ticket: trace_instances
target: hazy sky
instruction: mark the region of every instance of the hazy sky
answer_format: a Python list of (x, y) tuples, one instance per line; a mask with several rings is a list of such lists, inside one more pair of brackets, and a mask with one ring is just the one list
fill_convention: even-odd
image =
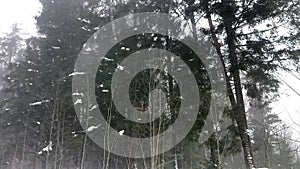
[(0, 35), (2, 36), (4, 31), (5, 32), (9, 31), (12, 24), (17, 23), (21, 25), (19, 26), (23, 29), (23, 33), (24, 32), (31, 35), (36, 33), (36, 29), (34, 16), (38, 15), (38, 14), (41, 9), (41, 5), (38, 0), (0, 0)]
[[(281, 120), (282, 118), (286, 123), (288, 127), (289, 125), (293, 132), (293, 138), (296, 139), (300, 140), (300, 96), (295, 92), (300, 93), (300, 75), (295, 73), (291, 74), (287, 73), (283, 73), (279, 76), (282, 80), (282, 84), (280, 90), (280, 97), (277, 102), (272, 103), (273, 111), (280, 115)], [(296, 92), (292, 90), (291, 91), (291, 86)]]
[[(34, 16), (38, 15), (41, 10), (41, 6), (38, 0), (0, 0), (0, 36), (3, 36), (3, 32), (9, 32), (10, 28), (13, 23), (19, 23), (23, 31), (24, 32), (29, 35), (36, 35), (36, 28), (35, 23)], [(277, 102), (272, 103), (273, 112), (278, 113), (280, 117), (286, 122), (289, 127), (290, 125), (293, 132), (293, 139), (300, 139), (300, 96), (290, 89), (287, 85), (283, 83), (280, 90), (280, 97)], [(280, 78), (285, 82), (295, 89), (300, 92), (300, 80), (292, 75), (287, 73), (281, 73)], [(300, 77), (299, 73), (297, 76)]]

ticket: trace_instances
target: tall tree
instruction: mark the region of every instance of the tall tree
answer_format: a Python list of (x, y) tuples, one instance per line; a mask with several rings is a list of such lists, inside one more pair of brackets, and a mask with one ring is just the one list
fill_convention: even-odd
[[(202, 31), (209, 36), (223, 62), (227, 76), (227, 82), (228, 94), (232, 110), (232, 114), (237, 124), (244, 152), (244, 156), (246, 168), (253, 168), (254, 164), (251, 146), (250, 138), (248, 134), (248, 127), (247, 123), (243, 89), (250, 81), (250, 86), (256, 87), (257, 83), (263, 84), (266, 93), (272, 92), (276, 92), (278, 85), (278, 81), (272, 73), (282, 66), (282, 62), (286, 60), (297, 63), (298, 60), (293, 53), (298, 53), (298, 50), (294, 50), (288, 47), (280, 51), (273, 47), (286, 42), (284, 37), (273, 33), (284, 23), (289, 24), (290, 22), (285, 18), (290, 11), (292, 11), (299, 2), (295, 1), (291, 2), (281, 1), (260, 1), (244, 0), (242, 1), (228, 0), (217, 1), (213, 0), (203, 0), (198, 2), (194, 1), (185, 1), (185, 13), (193, 21), (193, 17), (197, 14), (198, 18), (202, 16), (208, 21), (208, 28), (202, 28)], [(255, 28), (259, 26), (262, 27), (265, 23), (267, 26), (263, 28)], [(252, 90), (254, 87), (250, 87), (245, 90)]]

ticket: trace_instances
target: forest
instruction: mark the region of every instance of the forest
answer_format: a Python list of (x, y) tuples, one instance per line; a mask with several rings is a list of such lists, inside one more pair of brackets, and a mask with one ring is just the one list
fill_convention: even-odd
[[(281, 74), (288, 73), (300, 80), (300, 0), (105, 0), (39, 0), (42, 7), (36, 18), (37, 35), (24, 38), (22, 28), (17, 24), (12, 25), (11, 30), (0, 38), (0, 169), (300, 169), (300, 140), (295, 139), (292, 127), (299, 126), (295, 117), (293, 126), (288, 125), (273, 109), (272, 104), (281, 98), (280, 87), (285, 83), (298, 97), (300, 92), (281, 79)], [(148, 139), (149, 144), (137, 144)], [(142, 117), (141, 112), (151, 115)], [(222, 112), (215, 116), (214, 112)], [(189, 42), (197, 46), (192, 47)]]

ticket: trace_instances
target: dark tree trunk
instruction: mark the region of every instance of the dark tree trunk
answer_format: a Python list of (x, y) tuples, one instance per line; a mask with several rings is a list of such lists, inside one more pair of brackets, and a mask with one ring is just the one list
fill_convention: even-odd
[(219, 154), (220, 154), (219, 150), (219, 146), (217, 141), (217, 137), (215, 133), (213, 133), (209, 140), (210, 151), (211, 155), (212, 168), (214, 169), (218, 169), (222, 168), (220, 167)]
[(242, 87), (239, 70), (238, 63), (238, 58), (236, 53), (235, 38), (235, 32), (233, 26), (233, 25), (235, 18), (233, 8), (234, 2), (231, 1), (233, 0), (223, 0), (222, 3), (221, 15), (223, 19), (226, 32), (227, 36), (227, 41), (229, 53), (229, 58), (231, 66), (231, 72), (234, 82), (236, 101), (236, 106), (234, 109), (234, 114), (238, 127), (244, 152), (245, 163), (247, 169), (251, 169), (254, 168), (253, 156), (251, 148), (251, 144), (249, 135), (247, 131), (248, 127), (246, 118), (245, 107), (243, 96)]

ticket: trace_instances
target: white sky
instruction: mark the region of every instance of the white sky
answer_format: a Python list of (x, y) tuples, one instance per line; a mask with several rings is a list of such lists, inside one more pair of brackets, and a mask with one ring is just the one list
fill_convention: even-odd
[(281, 87), (279, 91), (280, 97), (276, 103), (275, 101), (272, 105), (273, 109), (273, 112), (277, 113), (281, 119), (285, 121), (285, 122), (290, 128), (293, 133), (292, 137), (295, 139), (300, 140), (300, 96), (290, 89), (291, 86), (296, 92), (300, 93), (300, 74), (295, 73), (291, 74), (287, 73), (281, 73), (283, 74), (279, 77), (282, 79), (282, 83)]
[(0, 36), (3, 36), (3, 32), (8, 33), (12, 24), (17, 23), (21, 25), (19, 26), (25, 34), (35, 35), (36, 33), (36, 29), (34, 16), (38, 15), (41, 8), (42, 7), (38, 0), (0, 0)]
[[(36, 35), (36, 29), (34, 16), (38, 15), (41, 10), (41, 5), (38, 0), (0, 0), (0, 36), (3, 36), (3, 33), (9, 32), (11, 25), (15, 23), (18, 23), (23, 32), (28, 35)], [(290, 125), (293, 132), (293, 139), (300, 139), (300, 97), (287, 86), (288, 85), (282, 84), (280, 91), (280, 97), (277, 102), (273, 103), (273, 112), (278, 113), (281, 119), (282, 119), (286, 122), (289, 127)], [(286, 73), (282, 73), (281, 78), (300, 93), (300, 80), (291, 75)], [(300, 77), (300, 75), (297, 76)]]

